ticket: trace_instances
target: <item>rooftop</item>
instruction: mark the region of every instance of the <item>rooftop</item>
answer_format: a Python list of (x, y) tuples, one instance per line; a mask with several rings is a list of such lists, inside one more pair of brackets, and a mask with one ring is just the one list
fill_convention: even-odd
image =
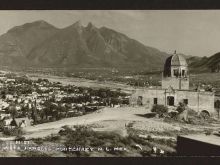
[(172, 57), (171, 60), (171, 66), (186, 66), (187, 68), (188, 65), (185, 58), (181, 55), (179, 54), (175, 54), (170, 57)]
[(182, 56), (184, 55), (174, 53), (174, 54), (166, 59), (164, 66), (164, 71), (163, 73), (165, 77), (168, 76), (168, 77), (171, 76), (171, 67), (174, 66), (178, 66), (176, 67), (182, 66), (187, 67), (188, 65), (186, 59)]

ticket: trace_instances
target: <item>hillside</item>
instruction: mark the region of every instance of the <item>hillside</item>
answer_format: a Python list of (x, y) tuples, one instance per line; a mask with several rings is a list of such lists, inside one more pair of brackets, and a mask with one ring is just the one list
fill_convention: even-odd
[(27, 61), (26, 56), (38, 45), (44, 41), (49, 37), (55, 34), (58, 30), (57, 28), (51, 25), (44, 21), (38, 21), (31, 23), (27, 23), (21, 26), (18, 26), (11, 29), (6, 33), (0, 36), (0, 64), (3, 65), (24, 65)]
[(190, 59), (191, 63), (190, 66), (192, 71), (193, 70), (195, 72), (219, 72), (220, 70), (220, 53), (217, 53), (209, 57), (203, 57), (201, 58), (197, 57), (193, 57)]
[(0, 36), (0, 64), (10, 66), (24, 66), (47, 67), (61, 67), (63, 68), (86, 67), (90, 68), (99, 67), (133, 68), (139, 69), (137, 68), (148, 70), (162, 68), (165, 60), (169, 55), (166, 53), (159, 51), (158, 49), (143, 45), (143, 44), (120, 33), (106, 27), (97, 28), (91, 22), (85, 27), (80, 24), (80, 22), (77, 22), (72, 25), (62, 29), (57, 28), (44, 21), (37, 21), (12, 28), (6, 33)]

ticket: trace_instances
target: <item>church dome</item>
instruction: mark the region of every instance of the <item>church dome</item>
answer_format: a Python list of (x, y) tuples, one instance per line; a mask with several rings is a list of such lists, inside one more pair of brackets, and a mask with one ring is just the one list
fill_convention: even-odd
[(175, 54), (171, 56), (166, 59), (165, 66), (163, 67), (168, 68), (170, 68), (172, 66), (186, 66), (187, 68), (188, 65), (185, 58), (181, 55), (179, 54)]
[(175, 66), (176, 67), (187, 67), (188, 65), (185, 58), (181, 55), (179, 54), (173, 53), (175, 54), (171, 56), (166, 59), (164, 66), (164, 76), (170, 76), (171, 74), (171, 67)]
[(174, 54), (171, 59), (171, 66), (186, 66), (187, 67), (188, 66), (186, 60), (183, 56), (178, 54)]

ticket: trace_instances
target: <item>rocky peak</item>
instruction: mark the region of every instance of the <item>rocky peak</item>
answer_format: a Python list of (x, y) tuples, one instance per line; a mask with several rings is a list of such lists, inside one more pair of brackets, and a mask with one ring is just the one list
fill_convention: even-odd
[(72, 26), (78, 28), (82, 28), (82, 24), (80, 20), (79, 20), (72, 25)]

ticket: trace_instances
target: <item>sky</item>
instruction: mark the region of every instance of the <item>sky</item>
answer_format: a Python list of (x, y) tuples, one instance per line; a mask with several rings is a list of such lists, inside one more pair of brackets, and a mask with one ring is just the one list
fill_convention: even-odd
[(19, 10), (21, 11), (11, 10), (9, 11), (5, 10), (0, 12), (0, 35), (6, 33), (11, 27), (22, 25), (22, 24), (39, 20), (43, 20), (59, 28), (63, 28), (72, 24), (79, 20), (81, 21), (82, 25), (86, 26), (90, 21), (97, 27), (105, 26), (125, 34), (129, 37), (139, 41), (148, 46), (154, 47), (160, 50), (169, 53), (173, 53), (175, 49), (179, 53), (196, 56), (210, 56), (220, 51), (220, 10), (153, 10), (56, 10)]

